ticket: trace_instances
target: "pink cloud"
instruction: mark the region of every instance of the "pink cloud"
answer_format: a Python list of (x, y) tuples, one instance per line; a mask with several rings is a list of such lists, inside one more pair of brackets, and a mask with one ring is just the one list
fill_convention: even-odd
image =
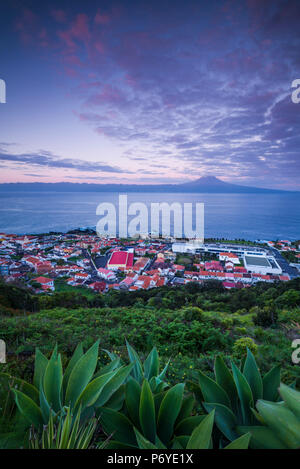
[(51, 14), (56, 21), (61, 23), (66, 21), (66, 15), (64, 11), (62, 10), (53, 10), (51, 13)]
[(58, 31), (58, 35), (66, 44), (69, 48), (74, 49), (76, 46), (75, 40), (80, 40), (86, 43), (90, 40), (90, 34), (88, 20), (88, 16), (82, 13), (77, 15), (75, 21), (72, 23), (70, 28), (64, 31)]
[(100, 10), (98, 10), (94, 20), (96, 24), (104, 25), (109, 23), (110, 22), (110, 18), (109, 15), (105, 14), (101, 14)]

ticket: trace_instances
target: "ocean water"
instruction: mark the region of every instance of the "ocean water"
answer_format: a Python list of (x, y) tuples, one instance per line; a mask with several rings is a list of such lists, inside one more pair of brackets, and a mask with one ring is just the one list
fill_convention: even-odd
[[(204, 203), (205, 217), (205, 237), (241, 238), (250, 240), (261, 239), (285, 239), (296, 240), (300, 238), (300, 193), (283, 193), (273, 194), (204, 194), (128, 193), (128, 205), (133, 202), (143, 202), (149, 207), (152, 202), (166, 202), (170, 204), (174, 202), (181, 202)], [(96, 215), (96, 209), (99, 203), (106, 202), (114, 203), (118, 207), (118, 193), (56, 192), (16, 192), (14, 193), (0, 193), (0, 232), (23, 234), (38, 233), (45, 233), (51, 231), (64, 231), (81, 227), (95, 227), (100, 217)]]

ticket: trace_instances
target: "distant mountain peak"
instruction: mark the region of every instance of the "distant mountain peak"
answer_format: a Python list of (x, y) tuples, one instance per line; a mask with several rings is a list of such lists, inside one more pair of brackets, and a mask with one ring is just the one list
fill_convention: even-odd
[(225, 182), (221, 180), (214, 176), (209, 176), (209, 175), (207, 176), (203, 176), (195, 180), (194, 180), (184, 184), (187, 185), (196, 185), (200, 184), (203, 185), (207, 185), (226, 184)]

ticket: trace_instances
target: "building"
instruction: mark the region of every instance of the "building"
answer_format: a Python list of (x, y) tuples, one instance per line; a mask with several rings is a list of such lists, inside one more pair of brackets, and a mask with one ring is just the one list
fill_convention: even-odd
[(41, 284), (43, 290), (48, 290), (54, 291), (54, 280), (49, 278), (43, 277), (38, 277), (34, 279), (35, 282)]
[(234, 264), (240, 264), (239, 258), (237, 255), (230, 252), (221, 252), (219, 255), (220, 262), (221, 261), (225, 261), (225, 262), (229, 261), (233, 263)]
[(103, 268), (98, 268), (97, 270), (98, 276), (108, 281), (113, 281), (117, 278), (116, 277), (115, 273), (111, 270)]
[(129, 269), (133, 267), (133, 263), (134, 255), (133, 250), (128, 250), (130, 251), (114, 251), (111, 256), (106, 266), (110, 269), (116, 270), (120, 268), (125, 270)]
[(260, 275), (275, 274), (282, 274), (282, 269), (276, 261), (274, 257), (271, 257), (254, 255), (251, 253), (245, 253), (244, 258), (244, 265), (248, 272), (262, 274)]

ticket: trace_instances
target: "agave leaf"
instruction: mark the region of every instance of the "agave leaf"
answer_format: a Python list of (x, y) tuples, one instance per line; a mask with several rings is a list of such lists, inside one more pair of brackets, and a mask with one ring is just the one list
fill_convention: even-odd
[(274, 367), (263, 377), (263, 399), (266, 400), (274, 402), (278, 399), (279, 395), (278, 393), (278, 389), (280, 385), (280, 365), (278, 365)]
[(268, 426), (276, 435), (287, 447), (291, 449), (295, 449), (300, 447), (300, 421), (288, 408), (281, 405), (280, 404), (262, 400), (259, 400), (257, 404), (257, 408), (260, 414)]
[(75, 365), (78, 361), (83, 355), (83, 348), (82, 343), (79, 343), (76, 347), (76, 348), (72, 356), (64, 373), (63, 380), (63, 393), (65, 396), (65, 393), (70, 375)]
[(231, 443), (224, 448), (225, 449), (239, 449), (237, 450), (244, 449), (248, 449), (250, 440), (251, 438), (251, 433), (247, 433), (245, 434), (231, 442)]
[(134, 429), (135, 433), (137, 442), (140, 449), (157, 449), (157, 447), (147, 439), (135, 428)]
[(156, 347), (154, 347), (149, 354), (144, 363), (144, 377), (149, 380), (154, 376), (157, 376), (159, 371), (159, 358), (158, 353)]
[(280, 385), (279, 392), (284, 401), (288, 407), (300, 421), (300, 392), (295, 390), (290, 387), (285, 385), (286, 384), (281, 383)]
[(208, 414), (194, 430), (191, 435), (189, 439), (187, 444), (186, 449), (208, 449), (210, 445), (213, 426), (214, 420), (214, 415), (215, 411), (214, 410), (209, 414)]
[(187, 418), (190, 417), (195, 404), (195, 401), (193, 395), (189, 395), (183, 399), (182, 405), (178, 416), (176, 420), (175, 426), (181, 422), (182, 420)]
[(127, 410), (130, 417), (136, 427), (140, 428), (139, 417), (139, 405), (140, 401), (141, 387), (135, 379), (131, 377), (126, 384), (125, 397), (125, 401)]
[(186, 449), (188, 441), (189, 441), (190, 436), (186, 435), (180, 435), (173, 439), (173, 445), (176, 440), (176, 446), (180, 445), (183, 449)]
[(36, 348), (35, 355), (34, 375), (33, 379), (33, 383), (36, 388), (39, 389), (40, 383), (44, 376), (45, 371), (48, 363), (48, 360), (39, 349), (40, 348)]
[(79, 359), (74, 365), (69, 377), (66, 390), (65, 402), (69, 405), (73, 406), (81, 393), (90, 381), (95, 371), (97, 363), (98, 355), (99, 340), (83, 355)]
[(38, 427), (43, 424), (43, 420), (42, 413), (40, 409), (36, 403), (30, 398), (22, 392), (15, 389), (13, 391), (15, 397), (15, 401), (18, 408), (22, 415), (31, 423)]
[(96, 373), (95, 372), (94, 378), (101, 376), (108, 373), (109, 372), (114, 370), (119, 367), (120, 363), (120, 359), (119, 357), (109, 363), (103, 367)]
[(181, 408), (183, 397), (184, 388), (184, 384), (179, 383), (167, 391), (163, 398), (158, 412), (157, 431), (158, 436), (164, 444), (168, 445), (169, 442), (173, 433), (173, 428), (176, 420)]
[(41, 377), (40, 391), (39, 395), (40, 403), (40, 407), (42, 414), (45, 425), (46, 424), (49, 422), (50, 415), (51, 413), (51, 409), (49, 404), (46, 398), (43, 388), (42, 382), (42, 378)]
[(191, 416), (181, 420), (175, 428), (175, 434), (179, 436), (182, 435), (190, 435), (193, 431), (202, 421), (205, 417), (205, 415), (198, 415), (194, 416)]
[(78, 398), (75, 405), (76, 410), (80, 405), (83, 411), (87, 407), (91, 406), (95, 403), (104, 387), (112, 378), (116, 373), (116, 371), (111, 371), (94, 379), (87, 385)]
[(150, 388), (148, 380), (144, 380), (142, 386), (140, 398), (139, 413), (139, 417), (141, 428), (145, 437), (153, 443), (155, 442), (156, 429), (156, 425), (155, 408), (153, 395)]
[(109, 357), (111, 361), (113, 361), (117, 359), (118, 357), (115, 353), (111, 352), (110, 351), (106, 349), (102, 349)]
[(100, 419), (102, 425), (105, 432), (108, 436), (112, 436), (122, 443), (136, 446), (137, 443), (135, 433), (132, 424), (128, 418), (123, 414), (108, 408), (101, 408)]
[(163, 391), (159, 393), (154, 395), (155, 409), (156, 415), (158, 416), (159, 409), (162, 401), (165, 395), (166, 395), (166, 391)]
[(126, 343), (129, 359), (130, 361), (134, 366), (132, 370), (132, 375), (141, 385), (143, 378), (143, 369), (141, 361), (137, 353), (133, 347), (129, 344), (127, 340), (126, 339)]
[(125, 384), (122, 384), (117, 391), (113, 393), (113, 394), (105, 404), (105, 406), (114, 410), (119, 411), (122, 409), (124, 403), (125, 397)]
[(118, 369), (110, 381), (105, 385), (100, 394), (96, 402), (95, 403), (95, 407), (101, 407), (105, 405), (112, 396), (119, 388), (124, 382), (131, 372), (133, 368), (134, 364), (129, 364)]
[(232, 363), (233, 376), (237, 389), (240, 401), (241, 401), (241, 408), (242, 412), (243, 422), (246, 425), (251, 423), (253, 419), (252, 413), (250, 408), (253, 407), (253, 397), (251, 389), (245, 377), (244, 376), (234, 363)]
[(229, 398), (231, 403), (231, 409), (235, 409), (237, 402), (238, 395), (234, 380), (232, 375), (221, 356), (217, 356), (215, 360), (214, 366), (214, 370), (217, 384), (225, 391)]
[(61, 408), (61, 391), (63, 376), (61, 358), (60, 354), (53, 353), (48, 363), (44, 373), (43, 383), (43, 387), (46, 399), (52, 409), (57, 413)]
[(174, 437), (172, 444), (173, 442), (172, 447), (171, 449), (173, 450), (176, 449), (184, 449), (180, 442), (179, 441), (177, 437), (175, 439)]
[(205, 409), (209, 414), (214, 408), (215, 412), (215, 422), (220, 431), (223, 433), (228, 440), (233, 441), (238, 436), (236, 431), (237, 421), (236, 417), (232, 411), (227, 407), (221, 404), (213, 403), (202, 403)]
[(263, 398), (263, 382), (259, 370), (257, 366), (256, 361), (253, 355), (249, 349), (247, 349), (247, 356), (244, 367), (243, 371), (243, 375), (244, 375), (252, 391), (253, 399), (254, 403), (259, 399)]
[(106, 449), (114, 450), (117, 449), (137, 449), (137, 444), (127, 444), (120, 441), (114, 440), (109, 440), (106, 445), (105, 448)]
[(156, 377), (162, 381), (163, 380), (164, 380), (165, 377), (169, 366), (170, 360), (171, 359), (169, 359), (162, 371), (162, 372)]
[(210, 403), (215, 402), (222, 404), (230, 408), (231, 406), (229, 398), (227, 394), (221, 386), (211, 379), (204, 374), (200, 370), (199, 375), (199, 384), (205, 401)]
[(0, 373), (0, 377), (3, 377), (11, 389), (14, 388), (21, 391), (33, 400), (34, 402), (39, 403), (39, 393), (37, 388), (29, 383), (19, 378), (13, 377), (6, 373)]
[(282, 441), (276, 436), (274, 432), (268, 428), (263, 426), (241, 426), (237, 427), (237, 432), (244, 434), (251, 433), (250, 447), (253, 449), (286, 449), (286, 447)]

